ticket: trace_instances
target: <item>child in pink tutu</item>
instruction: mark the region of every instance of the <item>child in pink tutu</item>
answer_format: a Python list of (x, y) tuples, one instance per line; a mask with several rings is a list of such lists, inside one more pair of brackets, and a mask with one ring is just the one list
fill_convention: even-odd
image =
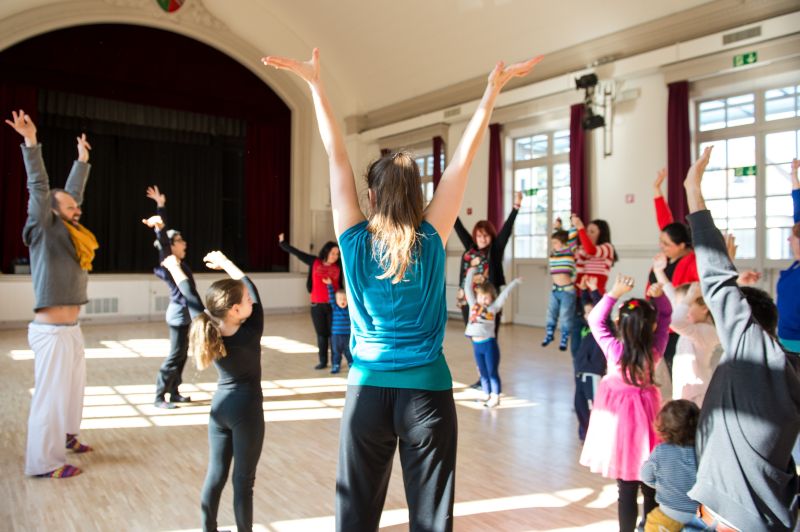
[(638, 511), (637, 498), (640, 486), (644, 497), (644, 516), (656, 506), (654, 490), (641, 483), (640, 469), (659, 441), (653, 423), (660, 408), (661, 395), (653, 380), (654, 367), (663, 356), (667, 342), (672, 308), (659, 283), (651, 285), (648, 291), (650, 302), (643, 299), (631, 298), (621, 303), (616, 323), (617, 337), (605, 322), (618, 299), (633, 289), (633, 278), (619, 275), (612, 289), (602, 298), (589, 315), (587, 320), (593, 335), (608, 360), (608, 370), (598, 386), (580, 463), (608, 478), (616, 479), (619, 491), (618, 514), (620, 532), (630, 532), (635, 529)]

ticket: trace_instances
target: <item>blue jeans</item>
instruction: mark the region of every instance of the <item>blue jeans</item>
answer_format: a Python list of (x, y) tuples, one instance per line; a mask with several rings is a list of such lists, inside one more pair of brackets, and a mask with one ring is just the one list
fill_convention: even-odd
[(554, 288), (550, 295), (548, 305), (546, 320), (546, 331), (549, 337), (553, 335), (559, 320), (561, 325), (562, 338), (568, 339), (571, 331), (575, 315), (576, 292), (573, 286), (570, 290), (562, 290)]
[(474, 354), (480, 375), (481, 387), (484, 393), (501, 394), (501, 383), (499, 375), (499, 360), (500, 356), (499, 349), (496, 338), (491, 338), (481, 342), (473, 342)]
[(331, 338), (332, 340), (331, 345), (333, 354), (332, 355), (332, 367), (340, 367), (342, 355), (344, 356), (349, 366), (352, 366), (352, 358), (349, 347), (350, 341), (350, 335), (333, 334)]

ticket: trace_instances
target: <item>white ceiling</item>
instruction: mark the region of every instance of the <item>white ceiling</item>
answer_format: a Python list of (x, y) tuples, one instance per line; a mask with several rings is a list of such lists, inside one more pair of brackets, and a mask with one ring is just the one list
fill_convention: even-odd
[[(232, 30), (245, 36), (268, 54), (309, 54), (313, 45), (320, 48), (326, 77), (344, 94), (351, 112), (365, 112), (487, 73), (497, 60), (518, 61), (540, 53), (548, 53), (703, 4), (709, 0), (569, 0), (558, 2), (537, 0), (204, 0), (205, 5)], [(282, 40), (278, 35), (290, 34), (290, 38)]]
[[(200, 2), (232, 31), (266, 54), (308, 57), (312, 47), (318, 46), (321, 50), (325, 78), (342, 113), (349, 114), (366, 112), (488, 73), (497, 60), (519, 61), (536, 54), (552, 52), (706, 3), (711, 0), (563, 0), (559, 2), (543, 0), (186, 0), (185, 10), (193, 2)], [(0, 0), (0, 17), (48, 4), (74, 4), (77, 9), (86, 8), (82, 0)], [(104, 0), (153, 13), (156, 0)]]

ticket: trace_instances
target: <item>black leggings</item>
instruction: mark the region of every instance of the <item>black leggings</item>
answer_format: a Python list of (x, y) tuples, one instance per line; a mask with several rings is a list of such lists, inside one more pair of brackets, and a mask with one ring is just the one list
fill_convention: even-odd
[(644, 511), (642, 522), (645, 522), (647, 514), (659, 505), (655, 502), (655, 489), (650, 487), (645, 484), (638, 481), (628, 481), (617, 479), (618, 491), (619, 491), (618, 510), (619, 528), (620, 532), (632, 532), (636, 529), (638, 513), (638, 489), (641, 487), (644, 500)]
[(156, 393), (156, 400), (164, 400), (166, 393), (170, 393), (172, 399), (178, 394), (178, 388), (182, 381), (182, 373), (187, 359), (188, 345), (188, 336), (189, 326), (173, 326), (169, 325), (170, 337), (170, 352), (160, 368), (157, 378)]
[(232, 458), (234, 462), (233, 478), (233, 504), (237, 530), (244, 531), (252, 530), (253, 516), (253, 490), (257, 466), (262, 449), (265, 429), (261, 390), (256, 392), (249, 389), (220, 389), (215, 393), (212, 403), (208, 428), (209, 448), (209, 461), (207, 474), (201, 495), (201, 506), (204, 532), (217, 532), (217, 515), (221, 494), (227, 479)]
[(361, 531), (377, 531), (387, 491), (394, 455), (398, 445), (409, 512), (409, 531), (452, 531), (457, 437), (457, 420), (452, 390), (437, 391), (352, 385), (347, 388), (346, 401), (340, 429), (340, 443), (336, 490), (336, 530), (340, 532)]
[(319, 363), (323, 365), (328, 365), (328, 355), (330, 338), (332, 333), (332, 310), (330, 304), (326, 303), (312, 303), (311, 310), (311, 314), (312, 320), (317, 337)]

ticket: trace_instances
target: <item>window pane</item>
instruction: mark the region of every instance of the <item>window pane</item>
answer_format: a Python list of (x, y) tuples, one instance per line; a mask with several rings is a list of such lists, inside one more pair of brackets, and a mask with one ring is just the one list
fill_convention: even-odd
[(570, 149), (570, 130), (562, 130), (554, 133), (553, 142), (553, 153), (555, 154), (568, 153)]
[(720, 141), (708, 142), (700, 144), (698, 154), (702, 153), (706, 147), (713, 146), (713, 149), (707, 170), (722, 169), (727, 168), (727, 145), (726, 141), (722, 140)]
[[(723, 200), (706, 201), (706, 206), (711, 212), (713, 218), (718, 219), (727, 219), (728, 211), (728, 201), (723, 199)], [(716, 227), (720, 227), (719, 225)]]
[(514, 254), (515, 258), (530, 258), (531, 254), (530, 237), (526, 236), (516, 236), (514, 239)]
[(765, 103), (765, 117), (767, 121), (793, 117), (796, 115), (795, 106), (795, 97), (788, 97), (775, 100), (767, 100)]
[(786, 96), (790, 96), (795, 94), (795, 87), (791, 86), (780, 88), (772, 89), (765, 92), (765, 97), (767, 100), (786, 97)]
[(532, 196), (532, 200), (531, 202), (533, 212), (546, 213), (548, 209), (548, 192), (546, 188), (538, 190), (536, 194)]
[(737, 252), (737, 258), (748, 259), (755, 258), (755, 229), (739, 229), (731, 231), (736, 238), (736, 243), (738, 247)]
[(727, 106), (733, 106), (738, 105), (746, 103), (750, 103), (754, 101), (754, 93), (749, 93), (751, 94), (746, 94), (727, 98)]
[(703, 105), (701, 103), (699, 116), (700, 126), (700, 131), (706, 131), (718, 129), (725, 127), (725, 111), (724, 107), (716, 109), (703, 110)]
[(727, 126), (730, 127), (741, 125), (755, 123), (754, 110), (754, 104), (747, 104), (745, 105), (730, 107), (729, 106), (727, 114)]
[(566, 164), (557, 164), (553, 166), (553, 186), (555, 187), (570, 186), (570, 166), (567, 162)]
[(545, 135), (537, 135), (533, 137), (532, 152), (532, 158), (537, 158), (547, 156), (548, 152), (548, 135), (544, 134)]
[(516, 161), (526, 160), (530, 160), (532, 157), (532, 142), (530, 137), (524, 137), (526, 138), (516, 139), (515, 144), (514, 153), (514, 157)]
[(432, 176), (433, 174), (433, 156), (430, 156), (426, 157), (426, 176)]
[(514, 235), (527, 235), (531, 234), (531, 224), (532, 214), (525, 214), (519, 213), (514, 224)]
[(728, 197), (751, 197), (756, 195), (756, 176), (751, 176), (741, 175), (737, 176), (735, 170), (728, 170)]
[(766, 169), (766, 191), (767, 195), (779, 195), (784, 194), (791, 190), (791, 184), (790, 173), (791, 169), (790, 164), (784, 164), (780, 165), (769, 165)]
[(727, 218), (714, 218), (714, 222), (716, 227), (720, 230), (724, 230), (727, 229)]
[(732, 199), (728, 201), (729, 216), (746, 217), (756, 217), (756, 198), (748, 198), (746, 199)]
[(420, 174), (424, 176), (425, 168), (425, 158), (423, 157), (415, 159), (415, 163), (416, 163), (419, 169)]
[(549, 233), (548, 217), (546, 212), (541, 213), (534, 213), (532, 220), (532, 229), (531, 233), (535, 235), (548, 235)]
[(564, 187), (559, 187), (554, 189), (554, 198), (553, 211), (569, 211), (571, 208), (571, 188), (568, 186)]
[(724, 108), (725, 104), (724, 100), (712, 100), (710, 101), (702, 102), (699, 107), (701, 112), (703, 112), (715, 109), (720, 109)]
[(531, 238), (531, 251), (530, 258), (546, 258), (548, 255), (548, 246), (549, 236), (535, 236)]
[(724, 170), (718, 170), (714, 171), (706, 171), (701, 182), (701, 187), (704, 198), (711, 199), (725, 198), (727, 191), (727, 172)]
[(790, 229), (794, 224), (793, 218), (790, 214), (789, 216), (767, 216), (767, 228), (785, 228)]
[(732, 139), (727, 140), (728, 162), (728, 168), (736, 168), (756, 165), (755, 156), (755, 136), (751, 136)]
[(766, 150), (766, 159), (767, 164), (785, 163), (790, 162), (796, 155), (796, 131), (786, 131), (778, 133), (767, 134), (765, 138)]
[(730, 230), (745, 229), (756, 229), (756, 219), (753, 217), (748, 217), (744, 218), (728, 218), (728, 227)]
[(774, 260), (791, 259), (792, 257), (791, 247), (788, 240), (791, 229), (787, 228), (773, 228), (767, 230), (766, 242), (767, 244), (767, 257)]
[(788, 196), (778, 196), (768, 197), (766, 200), (766, 211), (769, 216), (784, 216), (791, 217), (793, 213), (793, 206), (792, 197), (787, 195)]

